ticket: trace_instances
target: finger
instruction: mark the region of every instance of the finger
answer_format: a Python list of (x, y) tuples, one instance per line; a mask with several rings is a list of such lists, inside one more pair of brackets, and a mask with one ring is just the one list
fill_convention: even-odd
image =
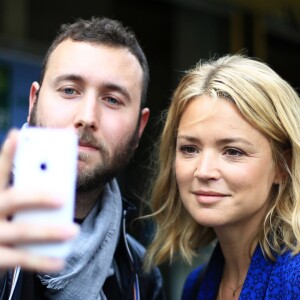
[(9, 188), (0, 192), (0, 218), (5, 218), (10, 215), (12, 215), (20, 211), (31, 209), (41, 209), (45, 208), (54, 209), (63, 206), (63, 200), (43, 192), (35, 192), (27, 190), (22, 190), (11, 187)]
[(24, 250), (21, 250), (12, 248), (8, 248), (0, 247), (0, 269), (3, 271), (16, 266), (19, 266), (24, 269), (33, 271), (44, 272), (55, 272), (61, 270), (64, 266), (64, 262), (62, 259), (45, 257), (38, 256), (32, 255), (28, 252)]
[(11, 130), (8, 135), (3, 145), (2, 146), (0, 156), (0, 190), (2, 190), (7, 187), (9, 181), (13, 163), (13, 159), (16, 147), (17, 141), (18, 131), (16, 130)]
[(55, 225), (49, 226), (51, 225), (44, 226), (33, 224), (15, 222), (0, 222), (0, 245), (4, 245), (17, 246), (23, 244), (34, 244), (38, 243), (59, 242), (69, 240), (75, 237), (79, 233), (79, 229), (78, 225), (73, 224), (61, 226)]

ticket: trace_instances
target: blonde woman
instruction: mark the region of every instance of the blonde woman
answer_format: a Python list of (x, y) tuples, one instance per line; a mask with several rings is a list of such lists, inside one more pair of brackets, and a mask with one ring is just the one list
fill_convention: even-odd
[(198, 267), (187, 277), (182, 296), (183, 300), (206, 299), (300, 299), (300, 106), (299, 97), (292, 87), (264, 63), (239, 55), (229, 55), (218, 59), (206, 62), (201, 62), (184, 76), (176, 89), (166, 118), (159, 149), (159, 171), (154, 184), (152, 195), (152, 203), (156, 228), (155, 236), (148, 250), (145, 268), (170, 260), (178, 253), (189, 263), (200, 248), (216, 241), (216, 245), (207, 265)]

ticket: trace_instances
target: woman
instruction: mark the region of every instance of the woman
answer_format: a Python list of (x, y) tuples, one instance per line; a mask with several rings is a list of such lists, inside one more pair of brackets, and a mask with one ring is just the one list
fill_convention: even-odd
[(155, 235), (147, 253), (145, 267), (171, 260), (178, 252), (189, 264), (198, 250), (214, 241), (217, 242), (208, 264), (197, 268), (190, 274), (185, 283), (182, 299), (186, 300), (199, 299), (300, 299), (300, 131), (299, 124), (300, 120), (299, 97), (292, 87), (265, 64), (241, 55), (234, 55), (207, 62), (201, 62), (184, 76), (174, 94), (161, 138), (159, 154), (159, 172), (154, 184), (152, 196), (153, 215), (157, 226)]

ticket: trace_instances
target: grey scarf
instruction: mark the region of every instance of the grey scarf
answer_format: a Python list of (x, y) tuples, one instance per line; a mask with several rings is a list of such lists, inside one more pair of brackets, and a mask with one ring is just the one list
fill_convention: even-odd
[(114, 273), (112, 263), (120, 232), (120, 227), (122, 215), (122, 204), (121, 195), (115, 179), (105, 186), (102, 198), (92, 210), (82, 224), (79, 236), (75, 239), (71, 254), (67, 258), (65, 267), (62, 271), (52, 274), (38, 275), (44, 285), (47, 285), (47, 296), (52, 300), (107, 300), (102, 290), (103, 285), (107, 277)]

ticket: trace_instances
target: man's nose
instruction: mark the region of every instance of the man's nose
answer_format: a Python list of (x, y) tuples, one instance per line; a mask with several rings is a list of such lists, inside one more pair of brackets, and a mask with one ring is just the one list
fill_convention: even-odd
[(92, 95), (86, 95), (85, 97), (80, 100), (81, 101), (78, 106), (77, 109), (75, 121), (75, 128), (83, 127), (87, 128), (88, 127), (94, 130), (97, 130), (99, 125), (99, 114), (100, 114), (98, 102), (96, 97)]

